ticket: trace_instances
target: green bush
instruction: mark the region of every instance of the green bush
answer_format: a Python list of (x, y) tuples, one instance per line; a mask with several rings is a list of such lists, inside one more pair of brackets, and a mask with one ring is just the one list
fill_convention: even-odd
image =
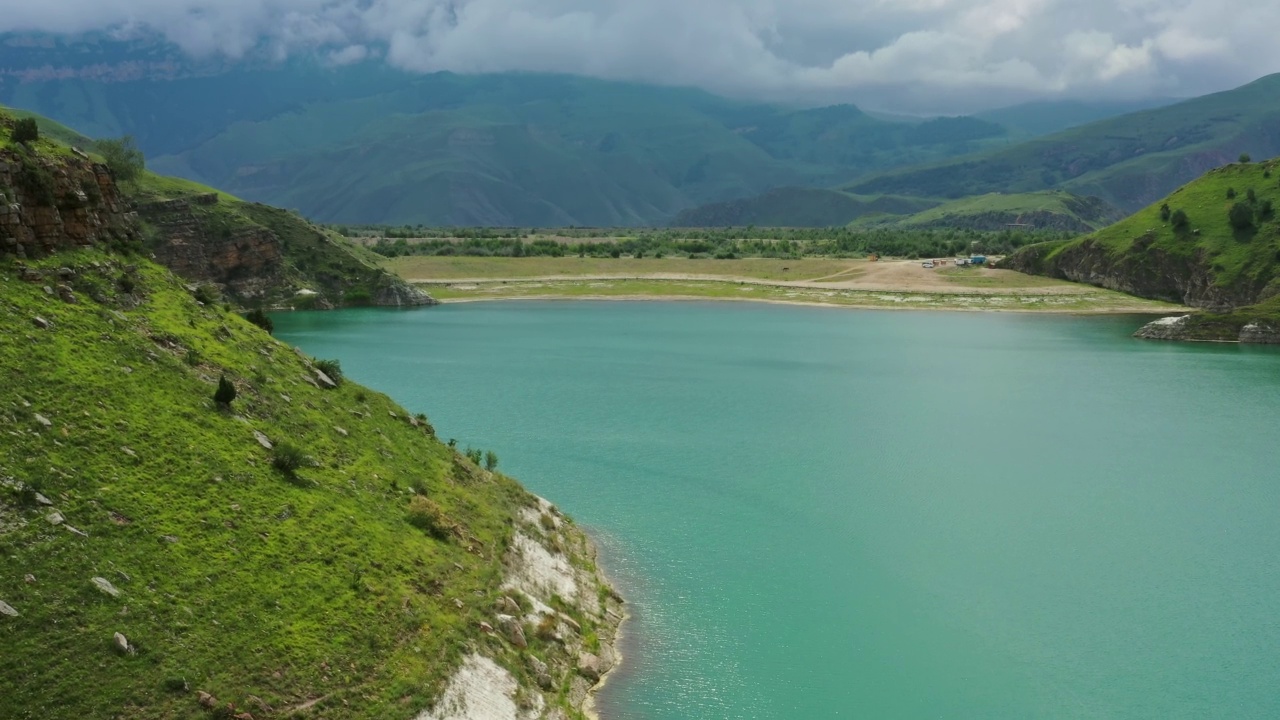
[(417, 495), (410, 500), (407, 516), (409, 523), (435, 537), (442, 540), (447, 539), (453, 530), (454, 525), (438, 504), (423, 496)]
[(105, 158), (107, 167), (118, 181), (132, 181), (145, 169), (145, 159), (143, 153), (137, 148), (132, 136), (126, 136), (119, 139), (111, 139), (101, 140), (96, 143), (96, 150)]
[(11, 139), (17, 143), (28, 144), (39, 139), (40, 135), (38, 124), (34, 118), (24, 118), (16, 121), (11, 134)]
[(1168, 204), (1165, 203), (1161, 205), (1160, 212), (1160, 216), (1163, 222), (1167, 222), (1171, 219), (1171, 210)]
[(494, 471), (498, 465), (499, 459), (495, 452), (491, 451), (486, 451), (484, 457), (484, 464), (486, 469), (490, 471)]
[(1170, 220), (1174, 228), (1179, 229), (1186, 229), (1189, 225), (1189, 218), (1183, 209), (1177, 209), (1172, 214)]
[(1239, 162), (1243, 164), (1247, 164), (1251, 162), (1251, 157), (1248, 153), (1243, 153), (1238, 158)]
[(335, 359), (330, 359), (326, 360), (316, 360), (314, 366), (335, 382), (340, 385), (343, 380), (343, 372), (339, 360)]
[(1229, 188), (1226, 192), (1226, 199), (1234, 199), (1237, 194), (1235, 188)]
[(225, 407), (229, 407), (230, 403), (236, 399), (237, 391), (233, 383), (226, 378), (225, 375), (220, 375), (218, 386), (213, 397), (214, 401), (220, 406)]
[(1231, 226), (1237, 230), (1245, 230), (1253, 226), (1254, 216), (1254, 211), (1252, 206), (1246, 202), (1237, 202), (1231, 208), (1229, 212), (1229, 219)]
[(297, 471), (310, 461), (301, 449), (287, 441), (280, 441), (275, 444), (271, 451), (272, 466), (290, 478), (296, 476)]
[(264, 330), (269, 334), (273, 334), (274, 326), (273, 320), (260, 308), (252, 310), (245, 315), (246, 320)]
[(50, 207), (56, 205), (56, 187), (52, 174), (32, 157), (27, 154), (20, 154), (19, 182), (33, 198), (37, 206)]

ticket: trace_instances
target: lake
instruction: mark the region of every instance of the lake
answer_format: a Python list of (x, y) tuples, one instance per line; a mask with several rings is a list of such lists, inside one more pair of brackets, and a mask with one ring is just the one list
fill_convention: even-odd
[(421, 311), (355, 310), (275, 315), (277, 336), (320, 358), (339, 358), (347, 375), (430, 417), (441, 438), (496, 451), (503, 469), (592, 529), (604, 549), (606, 566), (630, 604), (625, 664), (600, 697), (604, 720), (744, 718), (1275, 718), (1280, 710), (1280, 352), (1263, 348), (1153, 343), (1130, 338), (1143, 319), (1004, 314), (883, 312), (751, 304), (639, 302), (453, 304)]

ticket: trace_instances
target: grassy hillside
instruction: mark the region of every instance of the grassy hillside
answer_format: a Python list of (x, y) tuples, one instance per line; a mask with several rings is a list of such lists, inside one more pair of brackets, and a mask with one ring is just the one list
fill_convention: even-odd
[(923, 199), (887, 196), (864, 197), (829, 189), (788, 187), (776, 189), (755, 197), (705, 205), (679, 213), (671, 222), (672, 227), (743, 227), (751, 225), (773, 227), (829, 227), (845, 225), (859, 218), (870, 215), (905, 215), (931, 207), (936, 202)]
[[(433, 437), (428, 426), (383, 396), (350, 383), (322, 391), (310, 361), (230, 312), (196, 304), (178, 279), (146, 261), (82, 250), (27, 265), (42, 272), (71, 268), (77, 294), (101, 294), (107, 302), (64, 303), (17, 277), (13, 263), (0, 264), (0, 360), (6, 391), (0, 411), (8, 430), (0, 444), (0, 598), (19, 614), (0, 617), (6, 652), (0, 655), (0, 715), (10, 718), (103, 717), (165, 718), (202, 716), (197, 691), (262, 717), (317, 701), (297, 717), (410, 717), (433, 699), (462, 653), (478, 647), (523, 668), (518, 652), (474, 630), (501, 595), (502, 559), (519, 511), (534, 502), (513, 480), (478, 469)], [(439, 508), (438, 536), (411, 524), (410, 502), (425, 496)], [(239, 394), (226, 410), (210, 399), (222, 375), (234, 382)], [(295, 473), (274, 468), (289, 445), (305, 456)], [(133, 652), (117, 651), (113, 633), (124, 635)], [(99, 590), (92, 578), (107, 580), (118, 595)], [(260, 432), (276, 446), (268, 451), (256, 437)], [(533, 652), (547, 649), (534, 637)]]
[(1048, 135), (1091, 123), (1136, 112), (1167, 106), (1179, 101), (1173, 98), (1152, 98), (1133, 101), (1086, 101), (1082, 100), (1036, 101), (977, 113), (974, 117), (1009, 128), (1014, 133), (1035, 136)]
[(852, 106), (799, 110), (725, 100), (699, 91), (543, 75), (408, 75), (369, 64), (331, 70), (295, 64), (273, 69), (106, 82), (78, 78), (0, 84), (0, 101), (27, 107), (95, 135), (134, 134), (159, 172), (193, 178), (249, 199), (297, 209), (316, 220), (355, 223), (422, 223), (438, 225), (615, 226), (665, 223), (681, 210), (707, 203), (749, 196), (783, 185), (828, 186), (886, 168), (956, 156), (999, 142), (1005, 131), (997, 125), (969, 118), (944, 118), (922, 123), (895, 123), (872, 118)]
[[(142, 171), (136, 179), (118, 184), (123, 195), (140, 209), (149, 248), (166, 261), (182, 262), (180, 269), (192, 280), (219, 283), (232, 301), (244, 305), (275, 307), (333, 307), (375, 304), (411, 304), (413, 291), (378, 266), (378, 258), (366, 249), (291, 212), (241, 200), (234, 196), (188, 180)], [(96, 141), (31, 112), (0, 107), (0, 147), (9, 142), (7, 118), (34, 117), (42, 132), (37, 151), (48, 154), (66, 154), (72, 145), (94, 152), (98, 149)], [(278, 246), (277, 257), (271, 268), (245, 265), (246, 253), (233, 247), (250, 241)], [(176, 234), (182, 238), (173, 249), (180, 257), (166, 251)]]
[(1136, 211), (1216, 166), (1235, 160), (1242, 152), (1266, 158), (1280, 153), (1280, 75), (1270, 75), (1243, 87), (1163, 107), (1105, 120), (1004, 149), (921, 167), (897, 171), (854, 183), (847, 188), (850, 192), (956, 198), (993, 192), (1024, 193), (1055, 187), (1082, 195), (1095, 195), (1126, 211)]
[(1145, 297), (1176, 301), (1229, 315), (1238, 320), (1273, 317), (1276, 296), (1280, 294), (1280, 222), (1274, 209), (1280, 205), (1280, 161), (1229, 165), (1212, 171), (1155, 204), (1118, 223), (1078, 240), (1028, 246), (1005, 261), (1007, 267), (1119, 289)]
[(988, 231), (1011, 229), (1057, 230), (1077, 232), (1086, 232), (1098, 229), (1118, 220), (1123, 214), (1098, 198), (1085, 198), (1061, 191), (1043, 191), (1034, 193), (1008, 194), (994, 193), (947, 202), (903, 217), (870, 216), (856, 222), (855, 225), (909, 228), (961, 228)]

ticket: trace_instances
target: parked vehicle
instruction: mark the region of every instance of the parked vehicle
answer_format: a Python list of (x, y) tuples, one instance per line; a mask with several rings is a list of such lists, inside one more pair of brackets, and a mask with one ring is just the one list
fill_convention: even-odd
[(922, 267), (926, 269), (932, 269), (936, 266), (933, 261), (926, 261), (922, 263)]

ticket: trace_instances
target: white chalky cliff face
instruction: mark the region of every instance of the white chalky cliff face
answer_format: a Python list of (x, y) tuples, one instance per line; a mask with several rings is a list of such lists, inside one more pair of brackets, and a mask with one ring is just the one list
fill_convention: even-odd
[(502, 584), (503, 595), (481, 626), (485, 639), (469, 651), (433, 706), (415, 720), (517, 720), (566, 719), (580, 713), (591, 716), (593, 691), (620, 659), (614, 647), (624, 615), (622, 602), (597, 568), (595, 547), (585, 533), (540, 497), (536, 505), (522, 511), (505, 558), (506, 574)]

